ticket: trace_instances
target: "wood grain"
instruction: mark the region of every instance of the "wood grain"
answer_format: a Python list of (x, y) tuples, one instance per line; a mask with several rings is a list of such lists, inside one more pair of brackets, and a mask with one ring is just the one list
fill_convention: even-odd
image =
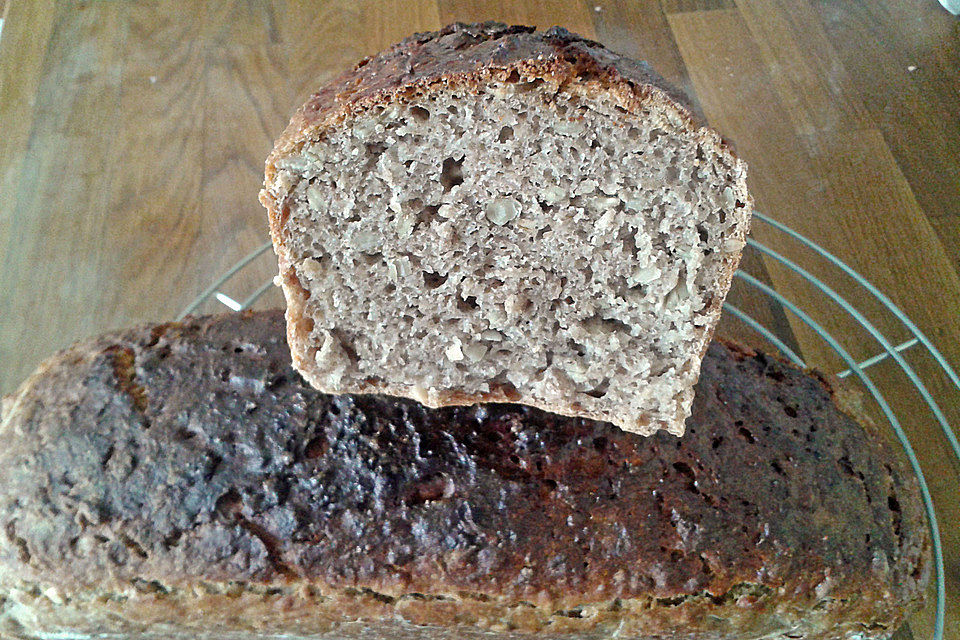
[[(197, 291), (223, 263), (217, 260), (208, 239), (216, 236), (202, 236), (203, 227), (210, 222), (202, 215), (201, 198), (206, 63), (204, 1), (189, 0), (182, 5), (185, 11), (202, 19), (181, 20), (165, 11), (162, 4), (128, 4), (127, 25), (129, 33), (122, 50), (122, 88), (116, 120), (128, 124), (119, 128), (111, 139), (112, 157), (108, 170), (113, 176), (108, 207), (100, 217), (105, 247), (127, 245), (129, 237), (143, 240), (120, 251), (103, 250), (98, 270), (111, 285), (104, 293), (99, 306), (112, 315), (111, 324), (126, 324), (144, 319), (154, 320), (175, 315), (184, 291)], [(172, 255), (190, 257), (173, 262), (157, 258)], [(101, 11), (104, 4), (90, 4), (86, 11)], [(233, 239), (224, 236), (223, 246)]]
[[(12, 9), (10, 4), (4, 7), (5, 24), (14, 23), (18, 28), (7, 28), (0, 32), (0, 122), (7, 123), (0, 138), (0, 247), (7, 247), (13, 227), (16, 182), (20, 179), (34, 115), (33, 103), (41, 80), (44, 76), (42, 66), (52, 27), (55, 4), (52, 0), (31, 4), (19, 3)], [(8, 354), (4, 354), (0, 345), (0, 358)]]
[[(18, 151), (23, 154), (18, 175), (4, 184), (2, 214), (5, 228), (0, 293), (0, 362), (0, 383), (6, 391), (20, 380), (32, 364), (75, 339), (101, 327), (99, 291), (112, 289), (113, 284), (99, 266), (105, 249), (99, 223), (106, 209), (112, 174), (98, 169), (111, 161), (110, 143), (102, 138), (114, 124), (120, 85), (119, 60), (125, 31), (122, 27), (123, 5), (111, 3), (94, 12), (56, 11), (44, 30), (49, 34), (38, 74), (30, 112), (28, 137), (13, 131), (14, 145), (26, 144), (22, 150), (13, 150), (11, 171), (16, 169)], [(3, 43), (22, 41), (10, 24), (5, 24)], [(3, 83), (15, 93), (33, 85), (31, 81)], [(15, 16), (19, 8), (12, 4), (10, 14)]]
[(841, 133), (871, 126), (859, 97), (852, 89), (851, 81), (820, 24), (818, 17), (808, 3), (791, 0), (740, 0), (737, 5), (750, 31), (751, 35), (776, 87), (776, 92), (797, 133), (826, 140), (831, 133)]
[(367, 2), (363, 4), (359, 23), (365, 25), (362, 41), (365, 49), (365, 55), (370, 55), (416, 32), (428, 31), (440, 28), (441, 24), (439, 6), (433, 2), (412, 3), (405, 0), (382, 0), (377, 2)]
[(470, 22), (474, 21), (495, 20), (508, 23), (533, 25), (542, 28), (559, 25), (589, 38), (595, 35), (591, 13), (595, 3), (563, 0), (439, 0), (440, 17), (444, 24), (456, 21)]
[(662, 5), (664, 11), (668, 13), (677, 13), (693, 11), (705, 11), (723, 9), (732, 9), (736, 7), (734, 0), (661, 0), (660, 4)]
[(881, 130), (900, 168), (914, 191), (923, 210), (930, 217), (952, 216), (960, 225), (960, 155), (957, 142), (960, 136), (960, 27), (957, 20), (934, 2), (903, 2), (899, 0), (880, 0), (864, 3), (819, 0), (811, 3), (825, 26), (825, 30), (877, 127)]

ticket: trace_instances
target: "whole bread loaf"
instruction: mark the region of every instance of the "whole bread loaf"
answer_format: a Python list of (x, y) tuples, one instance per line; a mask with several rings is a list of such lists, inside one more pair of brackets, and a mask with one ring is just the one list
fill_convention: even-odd
[(402, 398), (323, 395), (305, 384), (291, 367), (279, 312), (210, 317), (110, 334), (65, 350), (45, 363), (5, 405), (0, 432), (0, 633), (1, 637), (260, 638), (314, 635), (323, 638), (618, 638), (705, 639), (888, 637), (920, 599), (928, 574), (928, 539), (914, 481), (872, 433), (838, 408), (828, 381), (730, 343), (714, 343), (707, 353), (686, 436), (638, 437), (609, 424), (548, 414), (522, 405), (483, 405), (432, 410)]
[(266, 205), (288, 310), (288, 335), (295, 367), (319, 390), (334, 393), (381, 393), (412, 398), (432, 407), (490, 401), (516, 402), (564, 414), (605, 420), (644, 435), (662, 429), (681, 434), (702, 360), (742, 251), (752, 205), (746, 189), (746, 168), (714, 131), (700, 125), (676, 94), (651, 69), (559, 28), (536, 33), (532, 27), (457, 23), (437, 32), (417, 34), (358, 65), (320, 90), (297, 112), (267, 161), (262, 202)]

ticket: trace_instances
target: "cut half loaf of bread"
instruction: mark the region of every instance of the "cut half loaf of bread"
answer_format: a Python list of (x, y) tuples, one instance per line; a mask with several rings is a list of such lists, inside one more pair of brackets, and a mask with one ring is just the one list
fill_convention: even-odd
[(681, 435), (703, 357), (743, 247), (751, 209), (743, 164), (714, 131), (704, 127), (649, 68), (558, 28), (536, 33), (532, 28), (483, 22), (416, 35), (361, 63), (318, 92), (298, 111), (267, 161), (262, 201), (267, 208), (287, 305), (288, 337), (295, 366), (318, 390), (335, 393), (381, 393), (412, 398), (432, 407), (488, 401), (517, 402), (563, 414), (601, 419), (642, 435), (662, 429)]

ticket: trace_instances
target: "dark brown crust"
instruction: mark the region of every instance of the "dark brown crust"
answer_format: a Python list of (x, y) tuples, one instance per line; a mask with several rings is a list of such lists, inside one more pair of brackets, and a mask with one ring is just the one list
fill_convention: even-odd
[(920, 599), (929, 571), (929, 544), (915, 481), (873, 435), (836, 407), (827, 380), (740, 346), (715, 342), (707, 354), (686, 436), (638, 437), (601, 422), (564, 418), (515, 404), (429, 410), (410, 401), (373, 396), (326, 396), (307, 386), (291, 368), (280, 311), (195, 319), (111, 334), (64, 351), (45, 363), (9, 401), (0, 434), (0, 596), (23, 603), (46, 628), (132, 632), (166, 620), (166, 638), (189, 629), (349, 633), (338, 625), (357, 619), (384, 637), (401, 637), (393, 624), (406, 620), (408, 637), (465, 637), (481, 629), (503, 631), (506, 637), (605, 637), (618, 628), (622, 637), (749, 638), (789, 631), (811, 638), (834, 638), (855, 630), (867, 638), (888, 636)]
[[(669, 127), (695, 138), (707, 149), (729, 156), (738, 168), (735, 196), (741, 204), (735, 239), (746, 238), (753, 202), (746, 189), (746, 165), (735, 156), (729, 144), (697, 117), (688, 99), (644, 63), (621, 56), (596, 43), (556, 26), (540, 33), (532, 27), (488, 22), (473, 24), (454, 23), (438, 31), (416, 34), (374, 56), (368, 57), (318, 91), (294, 115), (266, 161), (265, 186), (259, 197), (268, 211), (269, 223), (288, 306), (288, 338), (296, 368), (316, 387), (329, 392), (380, 393), (414, 398), (433, 407), (513, 400), (565, 415), (612, 420), (612, 416), (593, 414), (564, 397), (549, 405), (535, 402), (525, 396), (513, 399), (500, 392), (468, 394), (456, 389), (434, 389), (426, 396), (417, 393), (417, 388), (380, 382), (364, 386), (354, 385), (336, 389), (324, 389), (320, 375), (314, 375), (314, 340), (302, 331), (306, 299), (286, 246), (287, 195), (276, 184), (279, 162), (363, 112), (380, 105), (408, 101), (417, 96), (454, 88), (475, 93), (492, 80), (544, 78), (570, 90), (594, 97), (612, 97), (627, 113), (639, 117), (653, 106), (667, 114)], [(727, 256), (710, 306), (698, 313), (706, 317), (701, 358), (709, 344), (741, 255), (738, 251)], [(662, 429), (681, 435), (684, 416), (678, 415), (672, 422), (647, 421), (619, 426), (646, 435)]]

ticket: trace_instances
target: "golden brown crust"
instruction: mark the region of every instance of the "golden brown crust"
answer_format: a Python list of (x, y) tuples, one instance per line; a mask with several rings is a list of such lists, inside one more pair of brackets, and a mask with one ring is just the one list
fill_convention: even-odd
[[(611, 421), (611, 416), (589, 411), (574, 401), (558, 398), (556, 402), (539, 402), (525, 396), (518, 399), (505, 392), (469, 393), (454, 389), (429, 389), (378, 382), (329, 388), (313, 370), (313, 340), (302, 331), (305, 296), (287, 249), (285, 224), (288, 214), (285, 188), (277, 183), (278, 163), (369, 109), (437, 92), (459, 90), (477, 94), (492, 81), (546, 79), (563, 90), (595, 98), (612, 99), (627, 114), (640, 117), (653, 111), (664, 120), (665, 127), (696, 139), (705, 148), (731, 158), (737, 180), (733, 195), (743, 206), (737, 208), (736, 234), (731, 240), (745, 241), (754, 204), (746, 188), (746, 164), (734, 155), (731, 146), (696, 117), (686, 98), (646, 65), (614, 53), (599, 44), (557, 27), (539, 33), (530, 27), (489, 22), (476, 24), (455, 23), (435, 32), (417, 34), (372, 57), (365, 59), (314, 94), (295, 114), (266, 161), (265, 185), (259, 196), (267, 211), (288, 309), (288, 335), (296, 366), (311, 384), (322, 391), (344, 393), (383, 393), (417, 399), (432, 408), (495, 401), (516, 401), (563, 415)], [(738, 252), (729, 254), (713, 291), (721, 292), (702, 313), (706, 327), (696, 362), (697, 366), (708, 346), (741, 256)], [(626, 430), (647, 436), (661, 429), (681, 436), (683, 415), (665, 422), (641, 416), (617, 424)]]

